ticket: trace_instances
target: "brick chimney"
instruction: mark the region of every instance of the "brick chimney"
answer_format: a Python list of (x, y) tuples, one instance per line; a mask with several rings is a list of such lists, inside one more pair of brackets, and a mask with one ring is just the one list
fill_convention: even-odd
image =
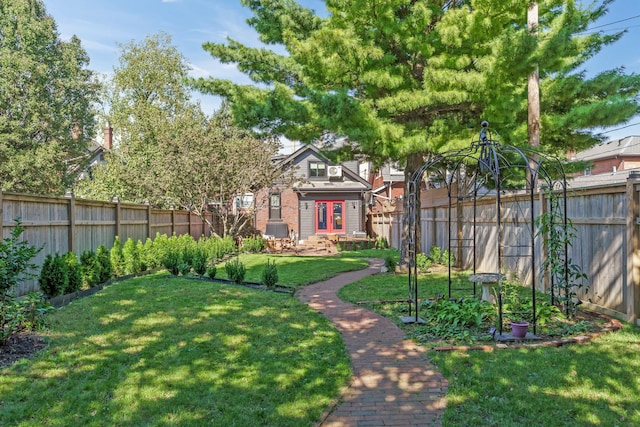
[(113, 141), (113, 129), (108, 122), (107, 123), (104, 129), (104, 140), (103, 145), (106, 150), (110, 150), (112, 149)]

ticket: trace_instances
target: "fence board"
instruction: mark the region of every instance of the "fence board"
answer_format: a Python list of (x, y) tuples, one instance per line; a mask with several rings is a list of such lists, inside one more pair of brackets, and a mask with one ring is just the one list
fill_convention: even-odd
[[(640, 199), (640, 187), (637, 180), (630, 179), (627, 183), (584, 189), (571, 189), (567, 195), (567, 213), (577, 232), (568, 256), (588, 275), (589, 294), (579, 293), (580, 298), (589, 298), (597, 306), (628, 320), (635, 321), (640, 311), (640, 272), (635, 279), (629, 275), (640, 270), (640, 250), (628, 236), (640, 234), (640, 207), (627, 206), (630, 193), (636, 200)], [(535, 284), (538, 289), (545, 290), (548, 286), (542, 273), (543, 249), (542, 237), (531, 234), (531, 204), (529, 199), (520, 195), (504, 195), (502, 199), (502, 218), (505, 247), (504, 268), (524, 283), (531, 283), (535, 277)], [(496, 217), (497, 209), (494, 196), (485, 195), (477, 200), (475, 240), (476, 239), (476, 271), (494, 271), (497, 261), (497, 236)], [(433, 245), (448, 249), (448, 225), (449, 211), (448, 200), (442, 197), (442, 188), (433, 196), (422, 196), (421, 224), (422, 230), (422, 251), (428, 254)], [(402, 211), (385, 214), (384, 221), (375, 216), (371, 218), (375, 237), (382, 236), (387, 238), (393, 247), (400, 248), (400, 241), (393, 238), (396, 231), (384, 224), (402, 224)], [(473, 201), (464, 201), (460, 221), (463, 239), (473, 239)], [(463, 268), (473, 268), (472, 248), (463, 248), (461, 260)], [(455, 201), (451, 210), (451, 226), (452, 240), (458, 235)], [(534, 218), (540, 215), (544, 195), (538, 195), (534, 201)], [(531, 239), (535, 239), (536, 254), (531, 254)], [(628, 230), (630, 217), (633, 221), (633, 232)]]
[[(2, 238), (9, 237), (15, 226), (15, 218), (21, 218), (25, 230), (21, 238), (33, 246), (44, 248), (33, 261), (38, 267), (34, 273), (38, 273), (46, 255), (58, 253), (63, 254), (70, 251), (73, 244), (74, 253), (79, 256), (85, 251), (94, 250), (103, 243), (109, 250), (117, 234), (123, 244), (129, 237), (144, 242), (148, 237), (155, 238), (156, 234), (179, 235), (191, 233), (195, 239), (211, 234), (202, 220), (186, 211), (151, 210), (148, 205), (142, 205), (86, 200), (64, 197), (53, 197), (0, 192), (0, 228)], [(23, 281), (16, 291), (17, 295), (39, 290), (37, 279)], [(209, 219), (213, 222), (212, 213)]]

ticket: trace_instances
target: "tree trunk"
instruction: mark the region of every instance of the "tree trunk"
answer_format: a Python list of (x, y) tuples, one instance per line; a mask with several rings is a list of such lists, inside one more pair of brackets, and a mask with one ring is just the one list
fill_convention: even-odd
[[(408, 267), (409, 223), (407, 215), (409, 211), (409, 185), (415, 172), (423, 166), (424, 160), (423, 153), (412, 153), (407, 156), (406, 166), (404, 170), (404, 186), (403, 209), (402, 236), (402, 242), (400, 262), (399, 264), (402, 269)], [(417, 225), (415, 239), (415, 247), (416, 253), (421, 253), (421, 212), (420, 191), (422, 187), (421, 182), (417, 185), (417, 193), (415, 196), (415, 208)]]

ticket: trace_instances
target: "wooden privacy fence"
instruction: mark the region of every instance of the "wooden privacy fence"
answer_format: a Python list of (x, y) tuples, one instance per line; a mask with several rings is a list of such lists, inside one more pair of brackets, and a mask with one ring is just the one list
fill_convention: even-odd
[[(16, 224), (15, 219), (19, 217), (25, 230), (21, 237), (34, 247), (44, 247), (34, 260), (35, 265), (41, 266), (47, 254), (64, 254), (71, 251), (80, 256), (84, 251), (95, 250), (102, 244), (111, 249), (116, 235), (123, 243), (129, 238), (144, 242), (148, 238), (155, 238), (156, 234), (177, 235), (190, 234), (195, 239), (211, 235), (209, 228), (201, 219), (189, 211), (152, 209), (150, 205), (142, 205), (116, 202), (106, 202), (77, 199), (73, 197), (52, 197), (0, 192), (0, 228), (3, 238), (9, 237)], [(17, 291), (18, 296), (40, 289), (36, 279), (23, 282)], [(215, 224), (213, 213), (209, 213), (207, 219)]]
[[(628, 321), (637, 321), (640, 314), (640, 177), (632, 176), (625, 181), (614, 185), (586, 188), (569, 188), (567, 192), (567, 215), (576, 230), (576, 236), (568, 253), (572, 263), (579, 265), (588, 276), (589, 292), (579, 294), (586, 305)], [(524, 283), (530, 284), (533, 276), (532, 263), (535, 267), (536, 287), (541, 290), (549, 289), (548, 279), (541, 270), (544, 244), (540, 237), (530, 236), (530, 202), (524, 202), (516, 195), (502, 196), (503, 239), (504, 265), (508, 273)], [(447, 249), (449, 242), (448, 232), (452, 233), (452, 241), (474, 241), (473, 201), (465, 201), (458, 204), (452, 200), (451, 226), (448, 225), (449, 205), (445, 189), (427, 190), (421, 197), (421, 250), (428, 255), (432, 245)], [(487, 196), (477, 200), (475, 233), (476, 271), (494, 271), (497, 260), (496, 197)], [(393, 247), (401, 248), (402, 211), (388, 214), (371, 215), (370, 220), (375, 237), (386, 237)], [(473, 269), (473, 250), (463, 244), (450, 248), (463, 269)], [(549, 202), (544, 193), (539, 193), (534, 203), (534, 217), (539, 217), (542, 208), (547, 210)], [(531, 255), (531, 241), (535, 237), (536, 254)]]

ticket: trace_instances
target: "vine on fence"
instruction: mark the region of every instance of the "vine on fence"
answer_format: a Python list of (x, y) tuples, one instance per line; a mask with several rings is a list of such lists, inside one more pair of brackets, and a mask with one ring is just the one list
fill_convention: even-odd
[(536, 236), (546, 238), (546, 252), (542, 266), (544, 271), (549, 274), (551, 285), (551, 298), (553, 304), (559, 304), (564, 310), (566, 316), (571, 317), (575, 314), (577, 307), (580, 302), (577, 296), (580, 290), (588, 291), (587, 276), (582, 270), (580, 265), (574, 263), (570, 257), (568, 251), (573, 245), (577, 230), (570, 219), (566, 217), (564, 210), (560, 206), (560, 200), (550, 188), (547, 194), (550, 208), (535, 219), (535, 224), (538, 230)]

